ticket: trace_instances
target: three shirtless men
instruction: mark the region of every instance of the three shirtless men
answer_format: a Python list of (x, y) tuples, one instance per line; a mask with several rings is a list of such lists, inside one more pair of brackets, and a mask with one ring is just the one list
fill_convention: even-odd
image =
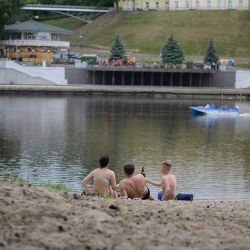
[(175, 176), (171, 174), (171, 161), (166, 161), (162, 162), (162, 176), (161, 181), (152, 181), (145, 177), (144, 168), (142, 168), (141, 174), (134, 175), (135, 168), (133, 164), (126, 164), (124, 167), (124, 173), (126, 178), (116, 185), (116, 179), (114, 171), (113, 171), (108, 168), (109, 164), (109, 158), (106, 154), (99, 159), (100, 167), (94, 170), (83, 179), (83, 186), (87, 192), (89, 192), (88, 185), (87, 185), (89, 181), (93, 181), (93, 188), (92, 192), (97, 195), (105, 195), (103, 194), (115, 195), (117, 190), (119, 190), (121, 198), (132, 198), (130, 199), (140, 198), (144, 200), (148, 199), (152, 200), (156, 199), (152, 196), (151, 196), (149, 188), (147, 187), (147, 183), (159, 187), (160, 191), (158, 195), (158, 199), (163, 200), (170, 200), (175, 198), (176, 186), (176, 180)]

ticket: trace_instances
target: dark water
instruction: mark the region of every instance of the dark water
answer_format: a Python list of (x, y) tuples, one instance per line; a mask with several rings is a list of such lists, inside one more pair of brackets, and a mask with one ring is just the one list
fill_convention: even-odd
[[(86, 97), (15, 97), (1, 96), (0, 101), (0, 178), (4, 178), (8, 174), (24, 178), (34, 183), (45, 183), (49, 182), (64, 183), (73, 190), (81, 191), (81, 179), (90, 171), (98, 166), (97, 159), (102, 153), (108, 153), (111, 158), (111, 168), (116, 171), (118, 181), (123, 177), (122, 170), (123, 163), (134, 162), (138, 170), (144, 164), (148, 177), (156, 180), (160, 178), (160, 162), (166, 159), (171, 159), (173, 166), (173, 171), (177, 176), (179, 192), (193, 193), (197, 199), (250, 199), (250, 102), (220, 101), (212, 101), (219, 105), (238, 105), (244, 114), (235, 119), (225, 118), (211, 118), (207, 117), (191, 118), (188, 109), (189, 105), (204, 104), (202, 100), (165, 100), (134, 98)], [(156, 193), (157, 189), (152, 188), (152, 192)]]

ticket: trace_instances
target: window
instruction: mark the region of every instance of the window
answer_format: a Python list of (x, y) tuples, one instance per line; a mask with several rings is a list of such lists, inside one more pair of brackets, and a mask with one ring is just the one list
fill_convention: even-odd
[(217, 9), (221, 9), (221, 0), (217, 0)]
[(140, 10), (141, 8), (141, 6), (140, 1), (137, 0), (135, 3), (135, 8), (136, 10)]
[(11, 37), (10, 32), (5, 32), (4, 35), (4, 40), (10, 40)]
[(149, 2), (146, 2), (146, 10), (149, 10)]
[(159, 9), (159, 2), (156, 2), (156, 9)]
[(175, 9), (178, 9), (178, 1), (175, 1)]
[(130, 1), (126, 0), (124, 4), (124, 10), (127, 11), (129, 10), (129, 2)]
[(228, 9), (232, 9), (232, 0), (228, 0)]
[(244, 0), (239, 0), (239, 7), (242, 8), (244, 7)]
[(51, 39), (54, 41), (58, 41), (59, 39), (59, 35), (55, 33), (52, 33), (51, 35)]
[(21, 40), (21, 32), (11, 32), (10, 34), (11, 40)]
[(35, 33), (29, 32), (24, 32), (24, 39), (27, 40), (35, 40), (36, 38), (36, 37)]
[(188, 9), (189, 9), (189, 1), (185, 1), (185, 8)]
[(207, 0), (207, 8), (210, 9), (211, 7), (211, 0)]
[(169, 10), (169, 2), (166, 2), (165, 5), (166, 10)]
[(199, 1), (196, 1), (196, 9), (199, 9)]

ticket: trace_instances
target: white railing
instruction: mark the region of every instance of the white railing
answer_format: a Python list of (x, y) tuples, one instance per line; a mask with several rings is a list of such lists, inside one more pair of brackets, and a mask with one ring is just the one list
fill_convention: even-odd
[(62, 41), (44, 40), (4, 40), (0, 42), (2, 45), (17, 46), (43, 46), (54, 47), (69, 48), (70, 46), (70, 42)]
[(50, 7), (48, 8), (61, 8), (78, 9), (88, 9), (105, 10), (109, 10), (113, 8), (108, 7), (104, 7), (88, 6), (82, 6), (66, 5), (54, 5), (38, 4), (27, 4), (23, 7), (25, 8), (26, 7), (39, 7), (43, 8), (42, 7), (46, 8)]
[(88, 12), (105, 13), (113, 10), (111, 9), (113, 8), (102, 8), (87, 6), (80, 6), (56, 5), (46, 5), (39, 4), (35, 5), (27, 5), (21, 8), (24, 10), (36, 10), (55, 11), (59, 11), (78, 12)]

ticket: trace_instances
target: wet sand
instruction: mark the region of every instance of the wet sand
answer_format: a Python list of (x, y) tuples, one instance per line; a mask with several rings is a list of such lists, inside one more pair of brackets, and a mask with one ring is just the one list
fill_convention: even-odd
[(36, 187), (14, 182), (0, 181), (0, 249), (21, 250), (52, 249), (64, 250), (85, 249), (89, 250), (130, 249), (170, 249), (203, 249), (230, 249), (249, 250), (250, 242), (250, 201), (201, 201), (185, 202), (177, 201), (163, 202), (153, 201), (101, 199), (96, 197), (83, 197), (79, 195), (70, 193), (56, 192), (46, 188)]

